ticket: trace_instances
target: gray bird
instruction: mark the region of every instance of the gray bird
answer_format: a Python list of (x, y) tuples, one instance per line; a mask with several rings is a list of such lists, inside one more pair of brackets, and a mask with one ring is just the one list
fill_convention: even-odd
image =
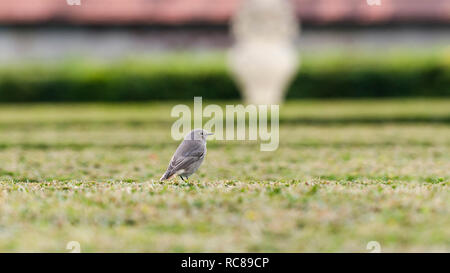
[(177, 149), (171, 160), (167, 169), (163, 176), (159, 179), (161, 181), (172, 178), (175, 175), (179, 175), (183, 181), (193, 174), (201, 165), (205, 157), (207, 151), (206, 146), (206, 137), (213, 134), (201, 129), (195, 129), (186, 135), (184, 139)]

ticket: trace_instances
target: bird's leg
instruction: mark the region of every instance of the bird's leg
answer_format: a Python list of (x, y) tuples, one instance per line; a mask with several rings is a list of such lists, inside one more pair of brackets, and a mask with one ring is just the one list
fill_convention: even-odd
[(180, 178), (185, 182), (187, 181), (183, 178), (184, 177), (180, 175)]

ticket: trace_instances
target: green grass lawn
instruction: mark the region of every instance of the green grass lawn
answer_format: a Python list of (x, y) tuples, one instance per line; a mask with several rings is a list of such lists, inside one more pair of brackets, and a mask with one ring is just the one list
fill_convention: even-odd
[(170, 138), (172, 119), (169, 112), (175, 103), (146, 104), (0, 105), (0, 251), (42, 251), (67, 252), (66, 245), (69, 241), (80, 241), (82, 252), (184, 251), (191, 252), (238, 252), (251, 251), (296, 252), (300, 251), (367, 252), (366, 246), (369, 241), (379, 241), (383, 251), (450, 251), (450, 100), (397, 100), (380, 101), (292, 101), (281, 107), (280, 146), (275, 152), (260, 152), (258, 142), (209, 141), (206, 161), (197, 174), (187, 183), (177, 180), (162, 183), (158, 181), (178, 143)]

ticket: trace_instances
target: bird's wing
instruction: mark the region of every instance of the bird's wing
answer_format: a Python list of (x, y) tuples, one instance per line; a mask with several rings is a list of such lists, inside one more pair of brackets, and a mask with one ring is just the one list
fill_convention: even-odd
[(205, 154), (205, 145), (201, 141), (191, 140), (184, 140), (177, 149), (172, 159), (164, 176), (168, 178), (180, 171), (187, 168), (193, 163), (201, 159)]

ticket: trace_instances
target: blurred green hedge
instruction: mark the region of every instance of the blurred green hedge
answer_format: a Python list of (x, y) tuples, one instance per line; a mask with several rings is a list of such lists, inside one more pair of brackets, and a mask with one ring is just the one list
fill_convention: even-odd
[[(201, 59), (193, 57), (174, 57), (169, 58), (147, 59), (104, 64), (85, 62), (68, 62), (53, 65), (31, 64), (0, 67), (0, 102), (21, 102), (110, 101), (177, 100), (190, 99), (194, 96), (202, 96), (206, 99), (236, 99), (240, 97), (238, 89), (226, 68), (225, 58), (221, 57)], [(427, 96), (434, 97), (450, 95), (450, 62), (441, 56), (422, 58), (409, 55), (400, 57), (368, 58), (348, 58), (348, 56), (325, 56), (303, 60), (301, 67), (289, 87), (288, 98), (355, 98), (372, 97)]]

